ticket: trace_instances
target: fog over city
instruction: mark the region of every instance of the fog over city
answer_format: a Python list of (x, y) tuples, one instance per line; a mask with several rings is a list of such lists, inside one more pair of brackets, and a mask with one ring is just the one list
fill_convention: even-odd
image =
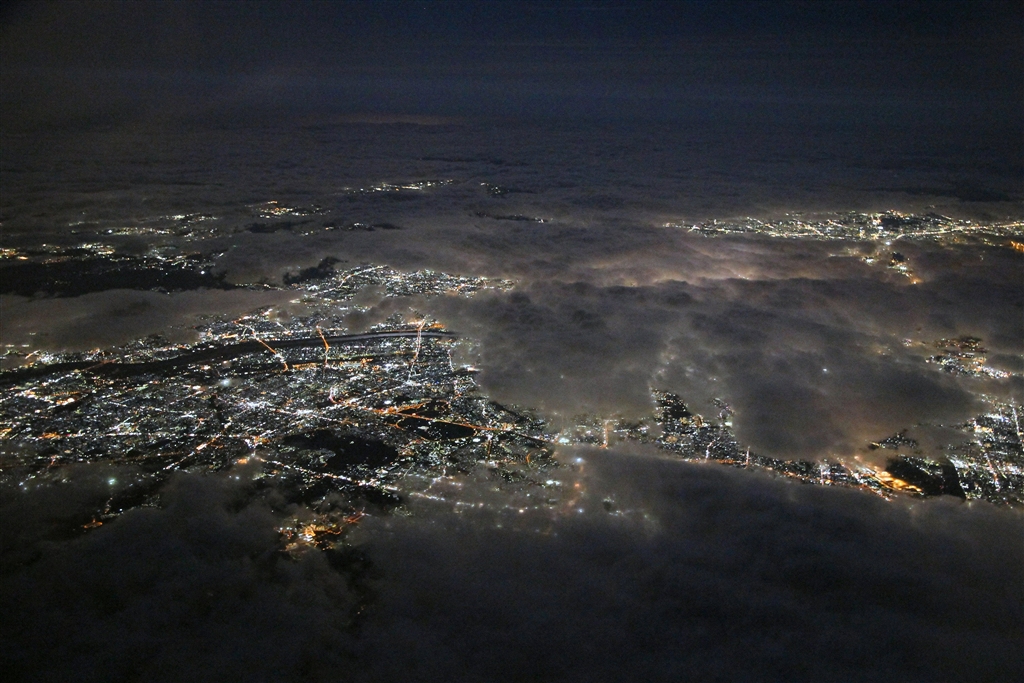
[(0, 538), (3, 666), (22, 680), (844, 680), (1012, 680), (1024, 673), (1024, 524), (1024, 146), (1022, 12), (1015, 3), (905, 2), (466, 3), (15, 3), (0, 14), (0, 222)]

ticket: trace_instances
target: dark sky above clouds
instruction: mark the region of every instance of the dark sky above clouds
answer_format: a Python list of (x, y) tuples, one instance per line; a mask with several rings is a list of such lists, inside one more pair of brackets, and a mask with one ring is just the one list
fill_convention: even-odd
[(567, 117), (676, 117), (703, 105), (805, 103), (830, 106), (924, 100), (931, 104), (983, 102), (1002, 110), (1024, 93), (1020, 72), (1022, 11), (1019, 2), (926, 2), (543, 2), (246, 2), (164, 3), (158, 2), (12, 3), (1, 14), (4, 114), (14, 121), (209, 115), (241, 116), (270, 112), (395, 112), (413, 115)]

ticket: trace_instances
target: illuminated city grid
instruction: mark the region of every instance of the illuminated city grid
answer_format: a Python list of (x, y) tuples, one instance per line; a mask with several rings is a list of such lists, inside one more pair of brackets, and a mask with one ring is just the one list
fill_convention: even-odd
[[(668, 223), (664, 227), (681, 228), (707, 236), (718, 236), (736, 234), (756, 234), (788, 239), (854, 240), (863, 241), (930, 240), (946, 244), (961, 242), (970, 239), (998, 244), (1006, 244), (1006, 238), (1020, 238), (1024, 223), (985, 224), (933, 214), (918, 215), (891, 211), (882, 213), (844, 213), (804, 215), (792, 214), (780, 220), (762, 220), (751, 218), (733, 221), (714, 220), (696, 224)], [(1023, 244), (1013, 248), (1024, 250)]]
[[(680, 458), (773, 472), (811, 484), (862, 488), (882, 496), (947, 494), (1005, 505), (1024, 505), (1024, 459), (1019, 404), (989, 400), (990, 411), (954, 428), (964, 435), (963, 442), (947, 446), (940, 457), (925, 453), (903, 432), (865, 446), (884, 455), (885, 467), (834, 461), (783, 460), (762, 456), (737, 442), (732, 430), (733, 408), (719, 399), (704, 415), (675, 394), (654, 390), (655, 414), (633, 422), (614, 417), (580, 416), (573, 427), (555, 431), (530, 409), (491, 402), (477, 387), (474, 368), (452, 363), (457, 337), (429, 319), (397, 315), (367, 330), (347, 330), (344, 315), (358, 309), (350, 300), (368, 286), (389, 296), (472, 295), (484, 289), (512, 289), (514, 282), (425, 271), (403, 272), (375, 264), (336, 272), (330, 260), (292, 276), (288, 288), (307, 313), (282, 322), (268, 308), (234, 319), (211, 316), (198, 325), (199, 342), (174, 345), (154, 336), (118, 348), (79, 353), (41, 353), (9, 345), (4, 354), (24, 365), (0, 374), (0, 478), (24, 487), (61, 479), (64, 467), (101, 462), (134, 467), (141, 474), (130, 486), (119, 488), (87, 524), (98, 525), (132, 507), (157, 503), (161, 484), (175, 471), (210, 472), (260, 462), (264, 481), (325, 515), (283, 531), (295, 544), (333, 537), (371, 506), (395, 507), (411, 496), (444, 498), (442, 481), (483, 468), (496, 482), (527, 491), (528, 504), (517, 498), (516, 506), (557, 507), (572, 503), (572, 495), (550, 472), (561, 466), (552, 456), (559, 445), (606, 448), (622, 442), (643, 442)], [(4, 250), (4, 261), (57, 262), (105, 258), (117, 266), (207, 269), (204, 258), (161, 246), (142, 256), (119, 255), (103, 244), (85, 243), (70, 250), (45, 246), (32, 253)], [(982, 339), (968, 337), (931, 342), (935, 371), (999, 379), (1010, 374), (987, 366)], [(969, 228), (926, 217), (883, 225), (886, 214), (834, 223), (837, 240), (908, 227), (913, 236), (953, 236)], [(762, 229), (766, 233), (809, 231), (796, 220)], [(280, 207), (270, 202), (258, 209), (274, 216)]]

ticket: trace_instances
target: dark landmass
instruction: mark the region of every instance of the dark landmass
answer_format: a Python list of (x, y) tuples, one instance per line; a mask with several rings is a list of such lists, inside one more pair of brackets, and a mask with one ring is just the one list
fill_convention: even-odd
[(127, 289), (169, 291), (185, 291), (205, 288), (225, 290), (235, 289), (239, 286), (226, 281), (223, 273), (217, 274), (194, 267), (174, 267), (154, 260), (151, 265), (142, 260), (125, 261), (113, 258), (86, 258), (44, 262), (36, 261), (19, 261), (0, 264), (0, 294), (15, 294), (25, 296), (42, 295), (60, 297), (72, 297), (88, 293), (116, 289)]

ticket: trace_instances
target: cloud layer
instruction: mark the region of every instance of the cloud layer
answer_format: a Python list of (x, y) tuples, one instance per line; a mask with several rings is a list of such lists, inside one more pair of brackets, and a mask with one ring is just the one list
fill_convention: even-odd
[[(15, 674), (31, 671), (34, 680), (181, 680), (524, 680), (745, 680), (1010, 680), (1024, 672), (1018, 645), (1022, 632), (1020, 513), (953, 499), (890, 502), (854, 491), (805, 486), (756, 473), (683, 463), (644, 453), (565, 451), (556, 504), (518, 512), (524, 493), (496, 493), (485, 471), (460, 478), (458, 502), (414, 502), (411, 515), (363, 518), (347, 552), (368, 568), (354, 584), (352, 563), (315, 550), (293, 557), (281, 554), (276, 528), (302, 509), (273, 510), (244, 485), (253, 472), (181, 477), (163, 494), (164, 508), (135, 510), (104, 526), (66, 541), (26, 534), (19, 545), (33, 551), (6, 563), (0, 597), (4, 606), (4, 658)], [(3, 489), (5, 531), (42, 511), (72, 513), (76, 504), (57, 505), (46, 486), (26, 492)], [(55, 490), (86, 492), (106, 487), (110, 471), (79, 475)], [(361, 604), (364, 612), (356, 627), (351, 617)]]
[[(617, 244), (607, 259), (580, 253), (572, 265), (560, 274), (524, 275), (517, 290), (423, 304), (453, 328), (480, 342), (466, 356), (480, 366), (483, 387), (498, 399), (538, 407), (568, 417), (585, 412), (637, 416), (651, 412), (650, 388), (677, 392), (702, 412), (716, 396), (733, 405), (738, 438), (757, 450), (780, 458), (848, 455), (872, 440), (920, 422), (946, 423), (966, 420), (980, 405), (974, 396), (980, 390), (1007, 397), (1020, 394), (1017, 379), (982, 382), (950, 376), (925, 363), (934, 340), (967, 335), (983, 336), (994, 354), (1010, 354), (1019, 347), (1021, 296), (1012, 284), (1020, 262), (1011, 252), (963, 253), (947, 275), (931, 263), (942, 248), (908, 245), (913, 263), (921, 263), (918, 285), (884, 269), (872, 268), (834, 245), (749, 240), (723, 241), (665, 234), (660, 256)], [(627, 261), (645, 265), (626, 271)]]

